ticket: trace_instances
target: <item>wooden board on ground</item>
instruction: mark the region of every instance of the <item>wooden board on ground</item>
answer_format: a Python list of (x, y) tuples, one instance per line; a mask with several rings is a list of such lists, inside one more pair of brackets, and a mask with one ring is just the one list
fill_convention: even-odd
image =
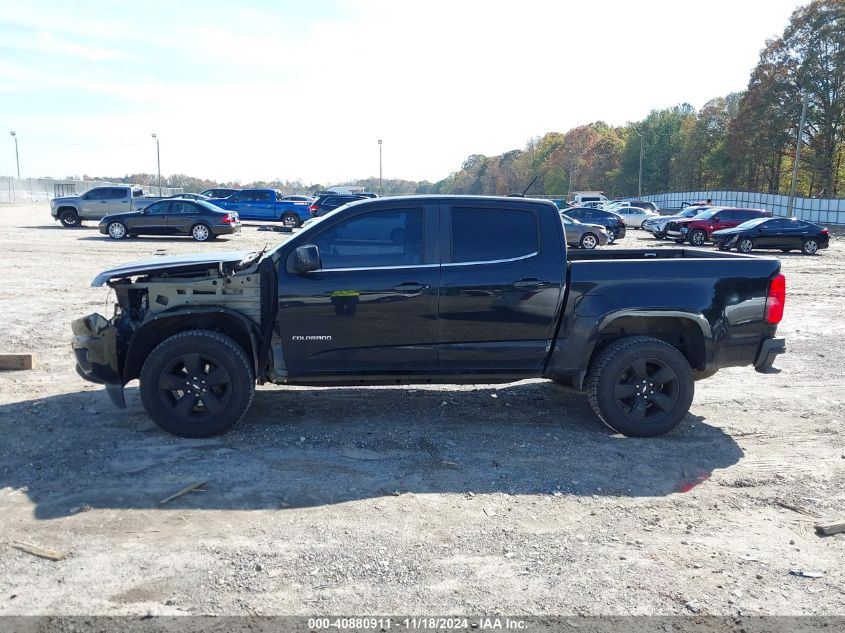
[(0, 370), (32, 370), (36, 361), (36, 355), (33, 353), (0, 353)]

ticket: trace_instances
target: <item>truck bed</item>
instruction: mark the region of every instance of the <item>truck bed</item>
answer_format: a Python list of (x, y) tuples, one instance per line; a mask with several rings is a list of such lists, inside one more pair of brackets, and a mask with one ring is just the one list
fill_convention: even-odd
[(582, 261), (625, 260), (660, 259), (730, 259), (734, 260), (743, 259), (760, 259), (759, 257), (715, 250), (708, 250), (689, 248), (657, 248), (653, 249), (596, 249), (592, 250), (572, 249), (567, 250), (567, 258), (569, 262)]

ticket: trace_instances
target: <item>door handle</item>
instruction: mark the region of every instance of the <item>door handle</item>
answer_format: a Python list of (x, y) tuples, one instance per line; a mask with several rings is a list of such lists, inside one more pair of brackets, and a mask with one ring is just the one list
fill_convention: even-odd
[(430, 288), (430, 285), (426, 285), (420, 284), (416, 282), (407, 282), (393, 287), (394, 290), (400, 292), (419, 292)]
[(109, 201), (103, 200), (102, 201), (101, 199), (100, 204), (105, 204)]
[(548, 285), (549, 282), (539, 280), (535, 278), (526, 278), (517, 281), (513, 283), (513, 287), (521, 289), (526, 288), (534, 288), (543, 286)]

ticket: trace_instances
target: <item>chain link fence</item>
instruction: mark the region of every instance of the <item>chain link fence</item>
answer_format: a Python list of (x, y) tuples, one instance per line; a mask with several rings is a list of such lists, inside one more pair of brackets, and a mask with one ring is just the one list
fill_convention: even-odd
[[(64, 180), (25, 178), (20, 179), (0, 176), (0, 204), (6, 203), (17, 204), (25, 203), (46, 202), (56, 197), (80, 195), (93, 188), (102, 186), (117, 185), (125, 186), (127, 183), (118, 183), (98, 181)], [(183, 193), (183, 188), (175, 188), (151, 186), (143, 186), (145, 193), (156, 196), (168, 196)]]

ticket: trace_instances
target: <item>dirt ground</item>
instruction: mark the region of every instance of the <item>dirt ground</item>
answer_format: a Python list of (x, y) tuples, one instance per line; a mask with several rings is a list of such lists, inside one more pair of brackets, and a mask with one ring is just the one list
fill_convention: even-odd
[[(134, 384), (127, 389), (128, 410), (114, 409), (102, 389), (76, 376), (69, 344), (69, 321), (93, 311), (112, 313), (107, 289), (88, 287), (94, 275), (107, 267), (156, 254), (258, 248), (283, 236), (248, 228), (239, 236), (202, 245), (183, 239), (143, 238), (118, 243), (101, 236), (93, 226), (68, 230), (53, 222), (45, 205), (0, 207), (0, 352), (31, 351), (39, 355), (34, 371), (0, 371), (0, 614), (495, 614), (845, 614), (845, 534), (819, 538), (812, 529), (816, 519), (845, 519), (845, 237), (817, 256), (781, 255), (788, 286), (786, 315), (779, 331), (787, 338), (788, 354), (779, 358), (780, 375), (761, 375), (748, 368), (729, 369), (699, 384), (690, 416), (672, 434), (656, 439), (628, 439), (612, 433), (595, 418), (584, 398), (541, 380), (498, 386), (391, 388), (259, 388), (249, 414), (229, 435), (209, 440), (183, 440), (163, 433), (145, 416)], [(17, 540), (68, 553), (64, 560), (48, 561), (12, 547)], [(205, 487), (161, 506), (162, 499), (199, 480)], [(620, 244), (630, 247), (657, 244), (632, 230)]]

